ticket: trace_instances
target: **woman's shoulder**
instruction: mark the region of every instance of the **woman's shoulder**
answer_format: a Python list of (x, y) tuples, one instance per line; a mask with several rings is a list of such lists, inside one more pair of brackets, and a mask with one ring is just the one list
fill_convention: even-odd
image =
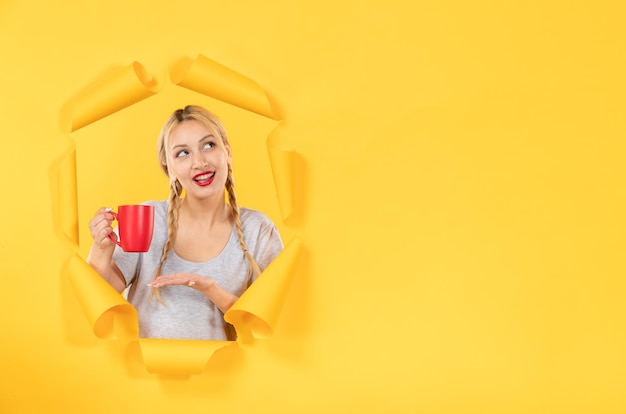
[(274, 224), (270, 218), (264, 213), (260, 211), (243, 207), (239, 208), (242, 225), (248, 226), (252, 225), (253, 226), (274, 226)]
[(246, 243), (253, 253), (253, 255), (261, 255), (255, 257), (256, 261), (261, 260), (264, 264), (258, 263), (263, 270), (269, 263), (266, 259), (271, 256), (272, 259), (283, 247), (282, 241), (277, 227), (265, 213), (257, 210), (245, 208), (240, 208), (240, 215), (244, 236)]

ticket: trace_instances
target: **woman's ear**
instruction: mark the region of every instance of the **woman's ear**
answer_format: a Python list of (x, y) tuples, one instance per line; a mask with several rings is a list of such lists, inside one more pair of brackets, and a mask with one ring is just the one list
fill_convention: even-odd
[(225, 144), (225, 150), (228, 158), (229, 164), (232, 160), (232, 155), (230, 147), (228, 144)]

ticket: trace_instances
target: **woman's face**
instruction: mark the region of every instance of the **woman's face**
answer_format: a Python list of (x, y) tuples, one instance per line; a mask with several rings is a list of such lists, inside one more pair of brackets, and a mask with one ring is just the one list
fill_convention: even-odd
[(229, 164), (231, 160), (230, 148), (222, 142), (222, 138), (214, 134), (201, 123), (194, 120), (186, 120), (174, 127), (171, 132), (167, 144), (167, 161), (170, 177), (177, 178), (186, 192), (188, 197), (193, 197), (201, 199), (216, 196), (224, 197), (224, 187), (227, 177)]

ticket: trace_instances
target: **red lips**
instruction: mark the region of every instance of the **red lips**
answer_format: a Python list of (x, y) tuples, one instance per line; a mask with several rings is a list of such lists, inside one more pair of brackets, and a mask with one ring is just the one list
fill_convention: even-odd
[(213, 181), (215, 176), (215, 172), (213, 171), (206, 171), (208, 172), (204, 172), (194, 175), (193, 180), (200, 186), (206, 186), (210, 185)]

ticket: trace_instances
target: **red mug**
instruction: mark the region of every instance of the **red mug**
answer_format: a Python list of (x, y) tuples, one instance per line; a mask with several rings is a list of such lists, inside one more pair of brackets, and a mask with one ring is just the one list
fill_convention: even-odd
[(123, 205), (118, 207), (118, 212), (110, 211), (118, 222), (118, 240), (116, 240), (110, 234), (111, 239), (126, 252), (148, 252), (152, 240), (154, 224), (154, 206), (144, 205)]

